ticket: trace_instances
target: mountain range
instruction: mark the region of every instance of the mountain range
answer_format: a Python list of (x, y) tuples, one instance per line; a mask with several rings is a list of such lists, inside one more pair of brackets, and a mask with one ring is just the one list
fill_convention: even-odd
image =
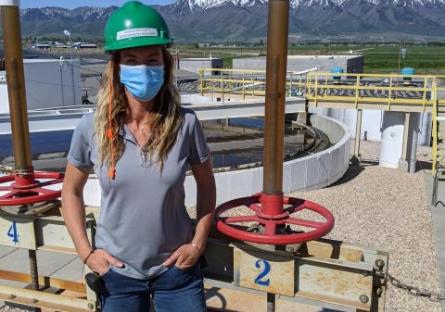
[[(322, 37), (337, 36), (382, 36), (390, 34), (426, 37), (445, 38), (445, 0), (290, 0), (290, 16), (289, 29), (291, 37), (312, 36)], [(161, 6), (154, 6), (167, 20), (172, 34), (177, 41), (211, 42), (226, 41), (256, 41), (265, 38), (267, 23), (267, 0), (177, 0), (177, 2)], [(101, 39), (106, 20), (117, 7), (80, 7), (72, 10), (58, 7), (30, 8), (21, 10), (22, 30), (24, 36), (63, 36), (63, 29), (69, 29), (73, 36)]]

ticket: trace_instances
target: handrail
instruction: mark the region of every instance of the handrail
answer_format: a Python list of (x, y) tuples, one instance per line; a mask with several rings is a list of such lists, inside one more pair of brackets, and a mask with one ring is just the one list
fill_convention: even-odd
[(433, 138), (432, 147), (432, 173), (434, 177), (436, 174), (438, 159), (438, 141), (439, 131), (437, 122), (438, 106), (438, 101), (436, 97), (437, 95), (437, 84), (435, 79), (433, 83), (432, 87), (434, 91), (433, 94), (433, 98), (432, 119), (432, 140)]
[[(360, 104), (378, 105), (380, 110), (383, 103), (387, 107), (383, 109), (391, 110), (396, 105), (401, 104), (405, 106), (416, 106), (418, 111), (424, 112), (431, 109), (432, 117), (432, 138), (433, 174), (435, 174), (439, 163), (438, 144), (439, 139), (438, 118), (439, 107), (445, 108), (445, 75), (412, 75), (390, 74), (346, 73), (314, 72), (306, 73), (287, 71), (286, 96), (292, 96), (294, 89), (307, 99), (316, 107), (322, 102), (327, 103), (349, 103), (351, 107), (358, 109)], [(198, 71), (200, 75), (200, 91), (202, 95), (207, 92), (220, 92), (224, 98), (229, 94), (241, 95), (244, 100), (248, 96), (265, 96), (265, 70), (255, 70), (208, 68), (203, 68)], [(403, 92), (416, 92), (410, 97), (405, 95)], [(343, 92), (332, 92), (332, 90), (343, 90)], [(216, 71), (220, 75), (213, 75)], [(375, 91), (375, 93), (365, 91)]]
[[(287, 71), (286, 95), (291, 96), (295, 90), (299, 95), (303, 95), (317, 106), (320, 101), (354, 103), (356, 108), (363, 103), (382, 103), (382, 99), (386, 97), (385, 103), (390, 111), (393, 104), (419, 105), (419, 110), (424, 111), (431, 109), (432, 105), (432, 83), (438, 79), (445, 79), (445, 76), (421, 75), (381, 74), (313, 72), (304, 74), (300, 72)], [(199, 68), (200, 78), (200, 84), (199, 88), (202, 95), (207, 92), (218, 93), (222, 91), (225, 97), (229, 94), (242, 95), (243, 100), (248, 96), (264, 96), (265, 88), (265, 71), (251, 69), (245, 70), (241, 69)], [(437, 99), (436, 105), (445, 105), (445, 87), (436, 86), (435, 92), (444, 91), (444, 96)], [(403, 94), (404, 91), (417, 92), (412, 98)], [(350, 90), (345, 94), (340, 94), (329, 90)], [(369, 93), (365, 91), (374, 91), (378, 94)], [(220, 75), (213, 75), (216, 71)]]

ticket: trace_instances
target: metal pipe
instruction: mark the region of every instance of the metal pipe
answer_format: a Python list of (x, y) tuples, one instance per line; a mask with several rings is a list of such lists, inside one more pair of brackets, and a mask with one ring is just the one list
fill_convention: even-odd
[(409, 173), (414, 173), (416, 172), (417, 152), (418, 138), (419, 130), (420, 113), (412, 113), (411, 117), (410, 126), (410, 137), (411, 135), (410, 142), (410, 146), (409, 169)]
[(267, 312), (274, 312), (275, 310), (275, 294), (271, 293), (268, 292), (267, 295)]
[(29, 177), (28, 180), (32, 181), (33, 170), (32, 166), (31, 149), (29, 139), (29, 133), (24, 74), (22, 50), (20, 26), (18, 1), (6, 0), (0, 1), (4, 45), (4, 49), (6, 64), (7, 81), (13, 142), (13, 148), (16, 172), (20, 175)]
[(360, 160), (360, 153), (361, 133), (362, 125), (363, 111), (360, 109), (358, 109), (357, 112), (356, 131), (355, 139), (354, 152), (354, 157), (357, 159), (355, 160)]
[(37, 260), (36, 251), (34, 250), (28, 250), (28, 255), (30, 268), (31, 278), (31, 285), (33, 289), (38, 290), (39, 290), (38, 270), (37, 264)]
[(267, 50), (265, 119), (264, 142), (264, 158), (263, 193), (270, 195), (275, 195), (282, 194), (283, 167), (284, 153), (284, 128), (285, 106), (285, 91), (287, 58), (288, 36), (289, 0), (269, 0), (268, 19)]

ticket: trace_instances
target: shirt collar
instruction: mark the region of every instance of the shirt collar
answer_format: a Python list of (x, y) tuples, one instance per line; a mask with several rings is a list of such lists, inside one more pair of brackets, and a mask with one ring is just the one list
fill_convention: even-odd
[(119, 131), (119, 135), (123, 137), (126, 141), (129, 141), (135, 144), (136, 144), (136, 140), (131, 132), (128, 128), (126, 124), (122, 124), (124, 125), (120, 127)]

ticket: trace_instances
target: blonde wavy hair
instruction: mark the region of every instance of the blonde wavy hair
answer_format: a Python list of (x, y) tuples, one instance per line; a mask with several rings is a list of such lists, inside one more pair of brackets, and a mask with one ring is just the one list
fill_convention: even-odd
[[(105, 71), (98, 94), (97, 107), (95, 115), (94, 125), (99, 149), (99, 158), (100, 166), (106, 163), (109, 169), (115, 170), (115, 163), (119, 160), (123, 153), (124, 149), (124, 144), (123, 140), (119, 135), (119, 130), (123, 126), (128, 108), (129, 108), (124, 85), (120, 83), (119, 72), (120, 54), (117, 52), (112, 54)], [(162, 48), (165, 72), (165, 81), (155, 99), (155, 104), (149, 119), (146, 124), (150, 134), (147, 142), (142, 149), (150, 159), (154, 159), (160, 166), (161, 172), (168, 153), (174, 144), (182, 119), (180, 115), (180, 98), (179, 93), (174, 84), (174, 63), (173, 58), (167, 48)]]

